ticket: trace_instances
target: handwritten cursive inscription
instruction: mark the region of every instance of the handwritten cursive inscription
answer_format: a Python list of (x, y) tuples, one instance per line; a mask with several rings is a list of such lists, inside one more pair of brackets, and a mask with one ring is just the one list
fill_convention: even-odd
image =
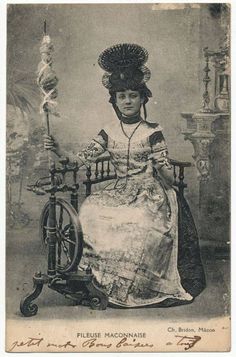
[(97, 339), (96, 338), (92, 338), (87, 340), (86, 340), (82, 343), (82, 347), (86, 347), (90, 348), (97, 347), (102, 347), (109, 348), (113, 345), (111, 343), (107, 344), (97, 342)]
[[(115, 344), (116, 349), (117, 348), (127, 347), (140, 348), (152, 348), (153, 346), (153, 344), (143, 343), (141, 343), (135, 339), (134, 339), (131, 341), (125, 337)], [(91, 348), (96, 347), (96, 348), (100, 347), (104, 347), (108, 349), (112, 347), (113, 346), (112, 343), (110, 343), (106, 344), (97, 342), (97, 339), (95, 338), (91, 338), (93, 339), (89, 339), (83, 342), (82, 347), (86, 347)]]
[(184, 346), (184, 350), (188, 350), (192, 348), (200, 339), (201, 341), (201, 337), (199, 336), (192, 336), (194, 337), (186, 336), (174, 336), (179, 339), (177, 343), (177, 345)]
[[(144, 348), (149, 349), (153, 347), (153, 344), (146, 343), (142, 343), (135, 338), (131, 339), (125, 337), (115, 342), (111, 342), (107, 343), (101, 342), (96, 338), (92, 338), (84, 340), (82, 344), (82, 348), (88, 347), (86, 348), (92, 349), (96, 348), (97, 349), (102, 348), (109, 349), (113, 347), (120, 349), (127, 347), (133, 347), (134, 349), (138, 348), (142, 349)], [(19, 348), (24, 346), (27, 347), (38, 346), (36, 347), (42, 346), (42, 342), (44, 341), (44, 346), (47, 348), (53, 347), (59, 349), (64, 349), (62, 350), (79, 347), (77, 345), (72, 343), (70, 340), (64, 343), (64, 342), (59, 344), (46, 341), (42, 338), (29, 337), (25, 340), (19, 341), (14, 341), (11, 346), (9, 352), (12, 352), (14, 349)]]
[(137, 347), (146, 348), (152, 348), (153, 346), (153, 344), (143, 343), (139, 343), (141, 342), (136, 341), (136, 339), (132, 339), (134, 340), (131, 342), (128, 341), (126, 337), (125, 337), (120, 341), (116, 344), (117, 349), (118, 348), (123, 347), (130, 347), (139, 348)]
[(65, 348), (70, 347), (74, 348), (77, 346), (73, 344), (72, 345), (71, 341), (67, 341), (67, 342), (63, 344), (60, 344), (48, 343), (47, 346), (48, 347)]
[(29, 338), (25, 341), (15, 341), (13, 342), (11, 347), (9, 351), (9, 352), (13, 351), (16, 347), (24, 347), (22, 346), (30, 347), (35, 346), (39, 347), (42, 342), (45, 339), (41, 338), (27, 337)]

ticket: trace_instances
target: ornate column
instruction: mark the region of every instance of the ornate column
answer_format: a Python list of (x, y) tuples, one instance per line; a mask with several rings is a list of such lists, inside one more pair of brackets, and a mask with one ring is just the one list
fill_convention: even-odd
[[(201, 109), (194, 113), (181, 113), (182, 117), (186, 120), (186, 127), (182, 132), (186, 140), (188, 140), (192, 143), (194, 150), (193, 158), (195, 162), (198, 173), (199, 183), (199, 231), (202, 242), (216, 249), (215, 251), (227, 248), (229, 241), (229, 236), (230, 216), (229, 212), (230, 190), (230, 131), (229, 133), (230, 106), (229, 83), (230, 79), (229, 56), (229, 38), (227, 33), (223, 44), (218, 51), (212, 51), (204, 47), (205, 64), (203, 81), (204, 85), (203, 101)], [(208, 89), (211, 79), (208, 74), (211, 70), (210, 65), (214, 70), (214, 75), (213, 79), (214, 89), (214, 98), (211, 100)]]
[(198, 112), (194, 113), (181, 113), (182, 117), (187, 120), (187, 129), (181, 132), (185, 136), (185, 140), (189, 140), (192, 144), (194, 148), (194, 152), (193, 159), (195, 160), (196, 166), (198, 170), (198, 177), (200, 181), (205, 181), (209, 179), (210, 173), (210, 164), (209, 155), (210, 151), (209, 148), (215, 137), (211, 129), (213, 123), (219, 116), (218, 114), (210, 113), (205, 113)]

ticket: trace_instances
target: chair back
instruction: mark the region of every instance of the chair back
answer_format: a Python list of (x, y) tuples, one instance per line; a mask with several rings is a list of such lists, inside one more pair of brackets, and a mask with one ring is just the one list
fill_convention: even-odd
[[(86, 187), (86, 197), (91, 194), (92, 185), (103, 182), (109, 180), (117, 178), (114, 166), (112, 164), (109, 155), (105, 155), (98, 158), (93, 165), (87, 168), (86, 173), (86, 180), (83, 181), (83, 183)], [(177, 187), (179, 192), (180, 196), (184, 196), (184, 189), (188, 186), (184, 181), (184, 169), (187, 167), (191, 167), (192, 164), (189, 162), (184, 162), (172, 159), (170, 159), (170, 163), (173, 167), (173, 180), (174, 178), (173, 186)]]

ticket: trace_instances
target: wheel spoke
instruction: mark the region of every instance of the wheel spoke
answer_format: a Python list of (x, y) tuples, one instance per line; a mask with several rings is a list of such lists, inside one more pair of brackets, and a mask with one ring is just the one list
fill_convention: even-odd
[(63, 235), (67, 230), (69, 230), (71, 228), (71, 224), (72, 223), (68, 224), (63, 228), (61, 232), (62, 232)]
[(62, 237), (63, 240), (71, 244), (75, 245), (75, 242), (68, 238), (66, 238), (65, 235), (63, 239)]
[(57, 268), (61, 269), (62, 267), (63, 269), (63, 266), (59, 264), (57, 264)]
[(71, 263), (71, 261), (68, 251), (68, 249), (65, 244), (63, 240), (62, 242), (63, 248), (63, 250), (66, 256), (68, 264), (69, 263)]
[(58, 257), (57, 262), (59, 266), (61, 263), (61, 243), (62, 242), (58, 241)]

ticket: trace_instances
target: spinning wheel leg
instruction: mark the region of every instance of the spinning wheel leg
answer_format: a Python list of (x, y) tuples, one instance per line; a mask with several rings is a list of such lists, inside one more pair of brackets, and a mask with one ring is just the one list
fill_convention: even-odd
[(43, 285), (48, 282), (48, 278), (40, 273), (36, 273), (34, 277), (33, 278), (34, 288), (32, 292), (28, 294), (23, 298), (22, 299), (20, 305), (20, 310), (22, 314), (26, 317), (30, 317), (36, 315), (38, 310), (38, 306), (36, 304), (32, 304), (32, 301), (36, 299), (40, 294), (43, 288)]
[(108, 297), (102, 290), (97, 287), (93, 280), (90, 281), (85, 283), (87, 290), (88, 288), (89, 294), (88, 299), (90, 307), (95, 310), (105, 310), (108, 304)]

